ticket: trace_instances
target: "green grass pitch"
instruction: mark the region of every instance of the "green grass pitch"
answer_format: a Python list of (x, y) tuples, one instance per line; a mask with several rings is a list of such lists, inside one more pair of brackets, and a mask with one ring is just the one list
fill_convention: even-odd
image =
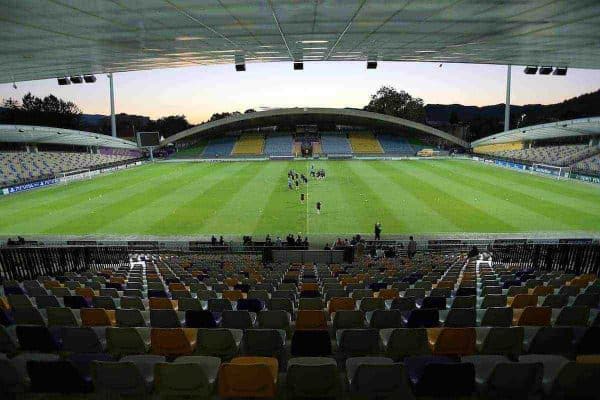
[[(371, 234), (374, 222), (381, 221), (384, 235), (474, 232), (499, 233), (522, 232), (600, 232), (600, 187), (571, 181), (563, 181), (512, 171), (466, 160), (354, 161), (316, 161), (314, 166), (326, 168), (327, 178), (323, 181), (309, 180), (308, 186), (302, 185), (299, 191), (288, 191), (286, 174), (289, 169), (307, 172), (311, 162), (157, 163), (73, 183), (9, 196), (0, 196), (0, 235), (90, 235), (105, 236), (128, 235), (184, 236), (220, 234), (238, 237), (245, 234), (262, 235), (306, 234), (310, 236), (364, 233)], [(315, 204), (319, 200), (324, 205), (321, 215), (316, 215)], [(300, 204), (300, 191), (308, 194), (307, 202)]]

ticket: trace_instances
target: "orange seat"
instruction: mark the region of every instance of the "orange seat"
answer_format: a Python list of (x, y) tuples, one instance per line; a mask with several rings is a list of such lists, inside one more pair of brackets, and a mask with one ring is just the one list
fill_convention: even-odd
[(536, 286), (531, 292), (532, 295), (539, 296), (545, 296), (550, 295), (554, 293), (554, 287), (550, 286)]
[(441, 281), (437, 283), (436, 288), (445, 289), (454, 289), (455, 283), (452, 281), (444, 280), (446, 281)]
[(317, 283), (303, 283), (301, 286), (301, 291), (319, 291), (319, 287)]
[(588, 281), (584, 279), (577, 277), (570, 281), (568, 284), (570, 286), (579, 287), (577, 288), (583, 289), (587, 287), (588, 285)]
[(90, 299), (96, 296), (96, 294), (92, 288), (88, 287), (79, 287), (75, 289), (75, 293), (76, 295), (81, 296), (85, 298)]
[(193, 328), (151, 328), (151, 350), (152, 354), (168, 356), (176, 356), (191, 355), (194, 351), (196, 347), (197, 333), (197, 329)]
[(117, 277), (111, 277), (109, 281), (111, 283), (115, 283), (123, 285), (125, 284), (125, 278), (121, 276)]
[(108, 310), (101, 308), (81, 308), (80, 313), (82, 324), (84, 326), (116, 326), (116, 318), (114, 310)]
[(321, 310), (300, 310), (297, 312), (296, 325), (296, 330), (328, 330), (326, 313)]
[(392, 300), (395, 298), (399, 297), (399, 293), (398, 289), (380, 289), (378, 297), (383, 299), (386, 300)]
[(236, 301), (242, 299), (243, 299), (243, 292), (240, 290), (224, 290), (222, 293), (222, 298), (225, 299), (232, 301)]
[(509, 306), (514, 308), (536, 307), (538, 303), (538, 296), (531, 294), (518, 294), (510, 301), (509, 299)]
[(169, 284), (168, 289), (170, 292), (180, 290), (178, 291), (183, 291), (187, 290), (186, 286), (182, 283), (174, 282)]
[(150, 298), (149, 299), (149, 305), (150, 309), (170, 309), (177, 310), (178, 308), (178, 301), (160, 297), (152, 297)]
[(11, 308), (9, 303), (7, 297), (3, 296), (1, 297), (0, 298), (0, 308), (5, 311), (9, 311), (10, 309)]
[(476, 332), (474, 328), (431, 328), (427, 330), (430, 348), (434, 355), (439, 355), (462, 356), (475, 354), (476, 350)]
[(218, 390), (218, 394), (220, 398), (268, 398), (275, 397), (277, 392), (278, 362), (276, 358), (264, 357), (236, 357), (229, 362), (221, 364), (219, 369)]
[(223, 281), (227, 286), (232, 287), (233, 287), (239, 283), (238, 279), (236, 278), (227, 278)]
[(355, 300), (351, 298), (347, 297), (334, 297), (329, 300), (328, 310), (330, 314), (342, 310), (351, 310), (349, 311), (355, 310)]
[(62, 284), (58, 281), (54, 280), (51, 280), (44, 282), (44, 288), (49, 289), (54, 288), (58, 288), (62, 287)]
[(350, 284), (356, 284), (360, 283), (358, 278), (354, 277), (345, 277), (340, 280), (341, 285), (345, 287), (346, 286)]
[(513, 325), (524, 326), (550, 326), (551, 323), (552, 309), (551, 307), (526, 307), (522, 310), (514, 310), (513, 321)]
[(576, 357), (576, 362), (582, 364), (600, 364), (600, 355), (594, 354), (596, 355), (580, 355)]

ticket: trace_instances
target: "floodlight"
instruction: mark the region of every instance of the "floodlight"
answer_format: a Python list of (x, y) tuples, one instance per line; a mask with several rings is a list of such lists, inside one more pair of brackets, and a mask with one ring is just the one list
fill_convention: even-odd
[(303, 62), (294, 62), (293, 65), (293, 69), (296, 70), (303, 70)]
[(548, 75), (552, 73), (553, 69), (553, 67), (549, 66), (543, 66), (539, 68), (539, 74), (542, 75)]
[(71, 84), (70, 80), (66, 77), (61, 77), (63, 78), (57, 78), (58, 84), (62, 86), (63, 85), (69, 85)]
[(524, 73), (528, 75), (533, 75), (537, 73), (538, 67), (536, 66), (526, 66), (524, 70)]
[(242, 72), (246, 70), (245, 63), (241, 64), (236, 64), (235, 66), (235, 70), (238, 72)]
[(79, 84), (83, 83), (83, 78), (80, 76), (71, 76), (70, 79), (71, 83), (75, 84)]
[(84, 75), (83, 78), (86, 83), (92, 83), (96, 82), (96, 77), (93, 75)]
[(377, 61), (367, 61), (367, 69), (376, 69), (377, 67)]

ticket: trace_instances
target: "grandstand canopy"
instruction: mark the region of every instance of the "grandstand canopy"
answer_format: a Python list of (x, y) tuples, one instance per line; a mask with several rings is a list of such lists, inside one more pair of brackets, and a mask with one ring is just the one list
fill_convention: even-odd
[(366, 127), (376, 129), (402, 130), (413, 129), (420, 132), (438, 137), (447, 141), (463, 147), (469, 147), (469, 143), (450, 134), (423, 124), (392, 116), (355, 109), (321, 108), (284, 108), (236, 115), (198, 125), (169, 137), (162, 142), (162, 146), (193, 135), (206, 135), (264, 127), (282, 125), (290, 125), (317, 124), (323, 122), (342, 125)]
[(99, 1), (80, 0), (64, 1), (0, 0), (1, 17), (0, 22), (0, 82), (40, 79), (71, 75), (239, 62), (243, 59), (249, 62), (284, 61), (363, 60), (457, 62), (523, 65), (546, 65), (600, 69), (600, 2), (596, 0), (506, 1), (456, 0), (383, 1), (377, 0), (345, 1), (249, 0), (196, 1), (188, 0)]
[(528, 141), (560, 138), (564, 137), (600, 135), (600, 117), (594, 117), (592, 118), (583, 118), (529, 126), (495, 134), (478, 140), (471, 143), (472, 147), (487, 145), (513, 142), (518, 141)]
[(89, 146), (115, 148), (132, 149), (137, 149), (136, 143), (106, 135), (82, 131), (50, 127), (19, 125), (6, 125), (2, 124), (0, 127), (0, 142), (26, 143), (37, 144), (53, 144), (83, 146)]

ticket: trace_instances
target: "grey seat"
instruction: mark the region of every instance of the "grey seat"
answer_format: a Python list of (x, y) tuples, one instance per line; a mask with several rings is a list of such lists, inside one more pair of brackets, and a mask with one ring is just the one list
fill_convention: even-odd
[(482, 341), (478, 339), (477, 344), (478, 352), (483, 355), (503, 355), (513, 359), (519, 356), (522, 351), (524, 336), (524, 327), (493, 327), (488, 329)]
[(452, 294), (452, 289), (448, 288), (432, 288), (430, 292), (430, 296), (433, 297), (441, 297), (450, 298)]
[(477, 300), (476, 296), (456, 296), (453, 301), (451, 307), (452, 308), (475, 308), (476, 306)]
[(254, 290), (249, 290), (247, 296), (248, 299), (256, 299), (260, 300), (266, 304), (268, 302), (269, 298), (269, 293), (268, 291), (263, 289), (262, 290), (252, 289)]
[(106, 327), (106, 343), (108, 353), (116, 357), (120, 357), (129, 355), (144, 354), (148, 352), (151, 343), (150, 336), (150, 332), (148, 328), (120, 327)]
[(541, 327), (534, 336), (527, 350), (529, 354), (559, 354), (569, 356), (574, 352), (573, 344), (574, 334), (572, 327)]
[(11, 355), (17, 352), (18, 344), (16, 338), (16, 334), (13, 327), (8, 328), (0, 324), (0, 353)]
[(31, 307), (28, 308), (20, 307), (13, 310), (13, 317), (16, 323), (20, 325), (37, 325), (46, 326), (47, 322), (46, 319), (40, 312), (37, 308)]
[(179, 298), (178, 301), (178, 310), (184, 312), (188, 310), (198, 311), (202, 311), (203, 309), (202, 305), (201, 300), (200, 300), (196, 298), (187, 298), (183, 297), (185, 298)]
[(97, 393), (105, 397), (114, 396), (136, 396), (145, 397), (151, 392), (154, 380), (154, 365), (166, 361), (163, 356), (151, 355), (146, 355), (142, 356), (132, 356), (124, 357), (120, 362), (112, 362), (96, 361), (92, 363), (92, 377)]
[(15, 309), (24, 308), (35, 308), (35, 306), (31, 301), (29, 296), (20, 294), (10, 294), (7, 296), (10, 307), (14, 311)]
[(557, 308), (561, 308), (567, 306), (568, 302), (569, 302), (569, 298), (567, 295), (563, 294), (550, 294), (552, 295), (547, 295), (544, 299), (542, 306), (546, 307)]
[(600, 380), (600, 364), (578, 363), (571, 361), (564, 364), (555, 377), (546, 387), (546, 392), (550, 398), (557, 399), (569, 398), (586, 399), (596, 399), (598, 396), (598, 383)]
[(496, 295), (492, 294), (489, 294), (484, 297), (481, 305), (480, 308), (501, 307), (506, 307), (507, 303), (507, 296), (505, 295), (500, 294)]
[(370, 327), (375, 329), (396, 328), (402, 328), (402, 311), (398, 310), (374, 310), (371, 315), (367, 314), (367, 319)]
[(403, 298), (404, 297), (411, 297), (419, 299), (423, 299), (426, 295), (426, 290), (422, 288), (410, 288), (405, 291)]
[(365, 318), (363, 312), (359, 311), (341, 310), (334, 313), (333, 318), (332, 324), (332, 328), (334, 332), (340, 329), (357, 329), (365, 327)]
[(120, 297), (118, 292), (116, 288), (101, 288), (99, 291), (99, 295), (101, 296), (105, 296), (113, 298), (118, 298)]
[(509, 297), (513, 297), (519, 294), (528, 294), (528, 288), (525, 286), (511, 286), (508, 288), (507, 295)]
[(326, 306), (322, 299), (319, 297), (315, 297), (317, 298), (301, 298), (299, 299), (298, 308), (300, 310), (322, 310), (326, 308)]
[(575, 297), (579, 294), (581, 290), (579, 287), (575, 286), (561, 286), (558, 292), (558, 294), (567, 296), (568, 297)]
[(79, 326), (81, 323), (80, 319), (76, 316), (74, 311), (67, 307), (49, 307), (46, 309), (48, 324), (48, 326)]
[(286, 336), (285, 331), (274, 329), (248, 329), (244, 332), (243, 339), (243, 351), (246, 355), (266, 357), (274, 357), (283, 361), (282, 358), (285, 348), (285, 342)]
[(399, 297), (393, 299), (390, 308), (391, 309), (402, 311), (411, 311), (416, 309), (416, 298), (414, 297)]
[(210, 328), (212, 329), (198, 329), (197, 334), (197, 345), (195, 351), (195, 355), (205, 355), (217, 357), (225, 361), (229, 360), (238, 354), (243, 336), (243, 331), (236, 329), (226, 329), (220, 328), (216, 329)]
[(148, 325), (140, 310), (138, 309), (115, 309), (115, 314), (117, 326), (122, 327), (144, 327)]
[(385, 304), (385, 300), (381, 298), (365, 297), (360, 300), (359, 310), (363, 312), (368, 312), (378, 310), (385, 310), (386, 308)]
[(448, 313), (444, 322), (444, 327), (476, 327), (476, 313), (475, 308), (451, 308)]
[(150, 322), (152, 327), (163, 328), (177, 328), (182, 327), (182, 323), (177, 311), (170, 309), (150, 309)]
[(113, 297), (107, 296), (96, 296), (91, 299), (93, 300), (92, 301), (93, 307), (98, 308), (103, 308), (107, 310), (115, 310), (117, 307)]
[(234, 310), (231, 301), (223, 298), (219, 299), (212, 298), (207, 300), (208, 304), (208, 311), (215, 312), (221, 312)]
[(553, 326), (582, 326), (584, 327), (588, 325), (590, 315), (590, 311), (589, 307), (585, 306), (573, 306), (569, 307), (563, 307), (560, 311)]
[(400, 363), (394, 363), (391, 358), (381, 357), (354, 357), (346, 360), (346, 377), (348, 381), (350, 393), (370, 399), (386, 398), (409, 399), (414, 399), (414, 398), (404, 365)]
[(256, 320), (256, 315), (252, 313), (245, 310), (236, 311), (232, 311), (224, 311), (221, 316), (222, 318), (221, 322), (221, 326), (225, 328), (236, 329), (245, 329), (254, 328)]
[(298, 398), (338, 398), (341, 394), (341, 383), (339, 378), (337, 364), (335, 360), (331, 358), (321, 357), (297, 357), (289, 360), (286, 377), (286, 391), (287, 397), (291, 399)]
[(185, 356), (177, 358), (173, 363), (159, 363), (155, 365), (155, 391), (160, 398), (210, 398), (214, 391), (218, 372), (221, 362), (219, 358), (207, 356)]
[(258, 327), (261, 328), (276, 329), (280, 329), (285, 330), (288, 335), (291, 335), (291, 317), (289, 313), (285, 311), (281, 310), (263, 310), (258, 313), (257, 319)]
[(35, 297), (36, 305), (37, 309), (45, 309), (49, 307), (59, 307), (61, 306), (59, 301), (57, 297), (53, 295), (40, 295)]
[(80, 353), (103, 353), (106, 347), (106, 341), (100, 338), (96, 332), (92, 327), (64, 327), (61, 329), (62, 345), (62, 350), (69, 352)]
[(575, 306), (586, 306), (590, 308), (598, 308), (600, 301), (600, 294), (596, 294), (582, 293), (577, 296), (574, 301), (572, 305)]
[(121, 298), (120, 305), (122, 309), (137, 309), (143, 311), (145, 310), (145, 306), (141, 298), (139, 297), (138, 297), (125, 296)]
[(427, 355), (431, 354), (431, 350), (428, 343), (427, 329), (423, 328), (414, 328), (410, 329), (402, 328), (394, 329), (381, 329), (380, 334), (381, 340), (384, 348), (384, 352), (386, 356), (395, 360), (401, 360), (406, 357), (410, 356)]
[(336, 333), (338, 350), (337, 354), (345, 358), (350, 357), (363, 356), (378, 355), (380, 352), (380, 343), (379, 332), (375, 329), (368, 328), (366, 329), (347, 329), (341, 330)]
[[(543, 355), (535, 354), (533, 355), (522, 355), (518, 358), (520, 363), (533, 363), (540, 362), (544, 365), (543, 372), (543, 379), (542, 383), (544, 392), (546, 394), (551, 394), (555, 380), (563, 368), (569, 363), (569, 359), (559, 355)], [(566, 398), (564, 397), (555, 397), (558, 398)]]
[(485, 310), (480, 326), (505, 327), (509, 327), (512, 325), (513, 313), (513, 309), (510, 307), (490, 307)]
[(268, 309), (271, 311), (284, 311), (292, 315), (294, 314), (294, 304), (292, 300), (287, 298), (270, 298), (268, 305)]
[(501, 295), (502, 293), (502, 287), (500, 286), (486, 286), (482, 288), (481, 296), (484, 297), (488, 295)]

